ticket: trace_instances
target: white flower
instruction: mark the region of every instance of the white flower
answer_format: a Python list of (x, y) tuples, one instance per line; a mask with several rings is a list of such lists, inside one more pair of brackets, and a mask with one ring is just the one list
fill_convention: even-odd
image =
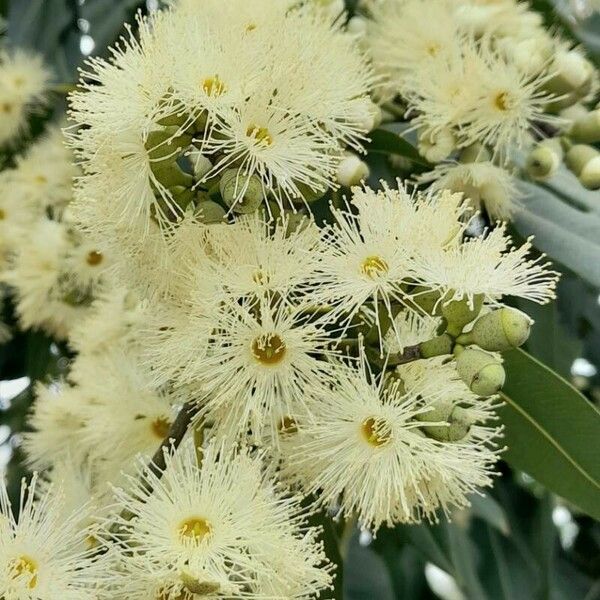
[(467, 298), (472, 299), (475, 295), (482, 294), (487, 299), (493, 302), (504, 296), (516, 296), (543, 304), (555, 297), (554, 291), (559, 275), (549, 269), (543, 255), (536, 257), (529, 256), (532, 250), (531, 238), (520, 247), (513, 246), (510, 238), (506, 232), (506, 225), (501, 225), (479, 237), (468, 238), (461, 244), (431, 250), (420, 258), (417, 269), (423, 278), (446, 293), (445, 300)]
[(445, 189), (464, 193), (467, 198), (473, 202), (476, 207), (482, 204), (493, 219), (507, 219), (518, 206), (519, 192), (512, 176), (507, 170), (488, 161), (483, 162), (458, 163), (452, 162), (438, 165), (430, 172), (420, 176), (419, 181), (424, 182), (432, 182), (431, 191), (440, 191)]
[(9, 51), (3, 50), (0, 55), (0, 146), (11, 142), (26, 129), (28, 116), (37, 108), (44, 103), (50, 77), (50, 73), (44, 66), (40, 57), (21, 50)]
[[(165, 453), (166, 468), (161, 478), (150, 468), (143, 468), (143, 478), (130, 493), (116, 489), (116, 497), (119, 503), (135, 516), (130, 520), (119, 518), (118, 523), (125, 539), (133, 542), (135, 550), (127, 554), (121, 568), (125, 572), (127, 598), (148, 598), (141, 593), (148, 592), (150, 575), (159, 573), (163, 582), (163, 597), (174, 599), (198, 589), (230, 597), (265, 598), (264, 591), (270, 587), (293, 592), (274, 596), (278, 598), (312, 597), (329, 584), (330, 579), (326, 569), (326, 561), (321, 547), (316, 541), (316, 531), (306, 527), (297, 498), (283, 495), (261, 472), (260, 458), (252, 458), (246, 450), (233, 454), (212, 444), (202, 452), (202, 466), (198, 467), (195, 446), (188, 440), (179, 450)], [(126, 576), (138, 572), (147, 573), (146, 579)], [(295, 595), (298, 589), (304, 589), (304, 595)], [(280, 561), (285, 557), (285, 569)]]
[[(289, 307), (284, 303), (267, 296), (259, 301), (225, 302), (200, 318), (192, 313), (189, 318), (167, 324), (170, 329), (161, 360), (153, 366), (160, 372), (164, 367), (177, 386), (192, 385), (199, 403), (205, 412), (218, 419), (221, 433), (235, 437), (246, 432), (248, 425), (255, 432), (259, 432), (272, 416), (281, 412), (292, 415), (305, 409), (320, 392), (328, 376), (328, 362), (319, 359), (319, 355), (329, 356), (331, 340), (319, 321), (311, 320), (301, 309)], [(173, 348), (179, 344), (188, 351), (187, 357)], [(178, 362), (168, 355), (172, 347)]]
[(87, 509), (81, 506), (67, 517), (63, 516), (63, 501), (60, 491), (54, 488), (49, 489), (36, 500), (36, 475), (28, 486), (23, 482), (18, 517), (13, 514), (5, 485), (0, 485), (0, 517), (2, 524), (0, 528), (0, 593), (5, 600), (92, 600), (98, 599), (97, 584), (101, 564), (92, 559), (89, 552), (81, 549), (88, 532), (80, 526)]
[[(436, 509), (441, 508), (446, 512), (453, 506), (468, 505), (467, 495), (478, 487), (490, 485), (491, 468), (497, 457), (488, 445), (497, 431), (474, 424), (462, 439), (455, 442), (442, 442), (424, 434), (420, 418), (447, 397), (441, 380), (404, 391), (399, 381), (389, 383), (369, 372), (362, 354), (359, 369), (339, 364), (336, 370), (337, 380), (315, 408), (313, 421), (306, 423), (286, 449), (286, 473), (295, 474), (308, 491), (316, 493), (320, 504), (333, 508), (346, 517), (356, 515), (361, 526), (375, 531), (383, 524), (418, 521), (424, 518), (436, 519)], [(437, 422), (442, 428), (445, 422)]]

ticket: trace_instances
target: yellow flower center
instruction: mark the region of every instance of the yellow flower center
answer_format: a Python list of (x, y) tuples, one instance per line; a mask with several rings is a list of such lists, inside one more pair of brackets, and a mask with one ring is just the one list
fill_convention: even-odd
[(257, 27), (258, 26), (254, 23), (250, 23), (245, 27), (246, 32), (250, 32), (255, 30)]
[(100, 251), (93, 250), (88, 253), (86, 258), (86, 262), (91, 266), (96, 266), (100, 264), (103, 260), (103, 255)]
[(12, 103), (6, 102), (2, 102), (4, 103), (0, 103), (0, 111), (4, 112), (6, 114), (10, 114), (13, 112), (14, 106)]
[(203, 80), (202, 87), (205, 93), (209, 96), (213, 96), (217, 97), (221, 95), (226, 91), (226, 87), (223, 81), (219, 78), (218, 74), (213, 77), (209, 77)]
[(253, 273), (252, 278), (254, 282), (258, 285), (265, 285), (269, 283), (269, 277), (267, 273), (260, 269), (259, 269)]
[(286, 346), (283, 340), (276, 334), (264, 334), (256, 338), (252, 343), (252, 352), (257, 361), (265, 365), (274, 365), (278, 363), (284, 358), (286, 351)]
[(370, 256), (365, 258), (361, 264), (361, 272), (369, 278), (371, 279), (375, 279), (384, 274), (386, 274), (390, 271), (387, 262), (383, 258), (376, 256)]
[(4, 210), (0, 208), (0, 220), (4, 220), (6, 218), (6, 214)]
[(47, 183), (48, 181), (47, 177), (43, 175), (37, 175), (34, 177), (34, 181), (39, 184), (42, 185)]
[(297, 421), (293, 417), (289, 416), (285, 416), (280, 420), (279, 427), (279, 433), (282, 435), (294, 434), (298, 432), (298, 426)]
[(362, 422), (361, 427), (361, 432), (366, 441), (373, 447), (380, 447), (386, 444), (391, 440), (392, 432), (389, 423), (384, 419), (380, 417), (369, 417)]
[(11, 568), (12, 578), (15, 579), (24, 575), (29, 577), (28, 588), (33, 590), (37, 585), (37, 563), (30, 557), (23, 555), (11, 562)]
[(197, 543), (201, 542), (204, 539), (212, 534), (213, 529), (211, 524), (205, 519), (197, 517), (193, 517), (183, 521), (178, 529), (180, 536), (184, 539), (190, 539)]
[(427, 54), (433, 57), (437, 56), (441, 48), (440, 44), (436, 42), (431, 42), (427, 44), (426, 49)]
[(165, 439), (170, 429), (171, 425), (170, 421), (163, 417), (157, 417), (151, 424), (151, 428), (153, 433), (157, 438), (161, 440)]
[(271, 134), (268, 129), (264, 127), (260, 127), (254, 124), (250, 124), (247, 128), (246, 133), (247, 137), (255, 139), (258, 142), (266, 146), (270, 146), (273, 142), (273, 138)]
[(494, 98), (494, 106), (500, 111), (505, 112), (511, 109), (513, 105), (510, 94), (507, 91), (503, 91), (496, 94)]

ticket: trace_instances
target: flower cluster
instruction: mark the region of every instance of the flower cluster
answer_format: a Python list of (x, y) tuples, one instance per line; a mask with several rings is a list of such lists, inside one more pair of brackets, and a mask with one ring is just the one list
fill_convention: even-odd
[[(528, 137), (531, 126), (553, 122), (546, 112), (552, 101), (547, 57), (532, 66), (522, 60), (528, 38), (543, 28), (527, 9), (513, 3), (430, 2), (440, 18), (425, 20), (422, 0), (370, 2), (366, 35), (357, 36), (338, 14), (337, 2), (182, 0), (146, 19), (113, 49), (111, 60), (91, 59), (79, 89), (70, 98), (69, 142), (78, 166), (55, 130), (35, 144), (0, 179), (15, 192), (2, 195), (0, 226), (12, 219), (2, 243), (2, 277), (13, 289), (22, 326), (39, 327), (67, 341), (75, 356), (64, 379), (39, 384), (23, 443), (29, 467), (42, 471), (37, 504), (24, 490), (22, 516), (15, 521), (2, 490), (0, 526), (0, 597), (10, 599), (195, 600), (202, 598), (313, 599), (333, 585), (334, 571), (310, 516), (320, 513), (376, 533), (381, 527), (439, 519), (469, 505), (469, 496), (492, 484), (499, 453), (498, 393), (505, 381), (502, 354), (525, 343), (533, 321), (504, 303), (513, 296), (544, 304), (552, 299), (558, 276), (530, 242), (514, 245), (504, 224), (478, 230), (470, 201), (478, 188), (489, 212), (501, 215), (515, 187), (502, 165), (508, 147)], [(405, 104), (428, 160), (440, 162), (457, 149), (474, 157), (470, 162), (442, 163), (422, 179), (433, 182), (428, 191), (414, 191), (400, 179), (349, 186), (364, 169), (357, 156), (380, 117), (373, 97), (388, 110)], [(49, 527), (57, 529), (50, 554), (43, 536)], [(553, 52), (573, 52), (545, 34)]]
[(364, 37), (364, 43), (378, 72), (384, 76), (385, 84), (379, 91), (385, 107), (394, 111), (402, 110), (418, 134), (419, 150), (428, 161), (440, 165), (422, 179), (465, 194), (477, 205), (482, 205), (493, 218), (506, 219), (514, 206), (515, 193), (507, 171), (509, 155), (517, 148), (528, 148), (548, 131), (558, 134), (565, 123), (562, 112), (576, 103), (592, 101), (598, 86), (597, 73), (580, 49), (546, 30), (540, 14), (530, 10), (526, 3), (510, 0), (489, 3), (476, 0), (405, 0), (384, 0), (364, 3), (366, 20), (357, 20)]

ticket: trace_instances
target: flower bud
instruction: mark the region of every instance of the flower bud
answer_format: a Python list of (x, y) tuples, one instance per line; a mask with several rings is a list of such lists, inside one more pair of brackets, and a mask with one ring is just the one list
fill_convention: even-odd
[(578, 143), (595, 143), (600, 142), (600, 109), (597, 109), (576, 120), (570, 129), (569, 134), (572, 140)]
[(345, 187), (351, 187), (359, 184), (368, 177), (370, 172), (368, 165), (357, 156), (350, 153), (346, 153), (345, 157), (342, 159), (337, 168), (336, 177), (339, 184)]
[(496, 356), (485, 351), (475, 348), (466, 348), (459, 353), (456, 359), (456, 366), (459, 376), (474, 393), (480, 396), (490, 396), (498, 392), (504, 384), (505, 380), (505, 372), (501, 362)]
[(457, 342), (464, 345), (470, 343), (475, 344), (485, 350), (499, 352), (518, 347), (527, 341), (533, 321), (529, 316), (519, 310), (507, 307), (503, 307), (485, 314), (478, 319), (470, 332), (459, 337)]
[(545, 141), (537, 145), (529, 155), (526, 162), (525, 169), (528, 175), (536, 180), (544, 180), (553, 176), (557, 171), (561, 163), (563, 156), (562, 148), (559, 141), (554, 138)]
[(168, 189), (176, 186), (188, 187), (192, 187), (194, 183), (193, 176), (183, 171), (176, 161), (161, 160), (163, 161), (150, 161), (150, 167), (153, 174), (160, 184)]
[(423, 358), (429, 358), (440, 355), (451, 354), (454, 346), (454, 340), (450, 335), (446, 334), (441, 335), (421, 343), (419, 345), (420, 356)]
[(419, 153), (428, 161), (432, 163), (437, 163), (445, 159), (455, 150), (457, 141), (455, 135), (452, 130), (447, 127), (435, 133), (429, 132), (424, 132), (419, 136), (418, 147)]
[(436, 422), (447, 423), (444, 425), (426, 425), (421, 428), (427, 436), (439, 441), (448, 442), (453, 442), (463, 440), (468, 434), (473, 421), (467, 409), (454, 405), (452, 402), (440, 400), (427, 407), (431, 410), (417, 414), (416, 419), (424, 423), (431, 422)]
[(228, 169), (223, 172), (219, 186), (220, 192), (224, 202), (236, 212), (244, 214), (251, 213), (257, 210), (263, 201), (264, 195), (261, 181), (255, 176), (246, 177), (237, 169)]
[(454, 300), (448, 303), (441, 303), (441, 314), (446, 320), (448, 324), (446, 331), (450, 336), (458, 336), (462, 331), (465, 325), (473, 321), (479, 313), (483, 305), (483, 296), (479, 294), (473, 297), (471, 302), (467, 297), (460, 300)]
[(353, 16), (348, 22), (346, 27), (348, 32), (355, 35), (362, 36), (366, 34), (367, 30), (367, 21), (365, 18), (358, 16)]
[(551, 69), (556, 74), (544, 85), (548, 91), (557, 95), (562, 95), (577, 91), (583, 88), (592, 74), (589, 62), (578, 50), (563, 50), (556, 53), (553, 65)]
[(180, 133), (178, 127), (169, 127), (161, 130), (156, 130), (149, 133), (145, 143), (145, 147), (151, 160), (156, 160), (165, 158), (169, 156), (174, 156), (189, 146), (192, 142), (192, 135)]
[(600, 189), (600, 152), (593, 147), (587, 145), (579, 144), (571, 147), (568, 151), (565, 158), (565, 162), (570, 170), (577, 176), (584, 187), (591, 190)]
[(431, 315), (439, 315), (440, 301), (441, 293), (436, 290), (428, 290), (428, 288), (421, 286), (416, 286), (412, 292), (411, 298), (412, 302), (422, 309), (422, 310)]
[(209, 224), (224, 223), (226, 216), (226, 212), (222, 206), (211, 200), (203, 200), (197, 204), (195, 214), (199, 221), (205, 224)]

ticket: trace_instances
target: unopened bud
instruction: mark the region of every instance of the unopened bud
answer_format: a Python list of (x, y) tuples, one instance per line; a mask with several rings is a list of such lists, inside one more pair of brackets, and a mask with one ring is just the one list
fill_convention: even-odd
[(441, 303), (441, 314), (446, 320), (448, 324), (446, 331), (450, 336), (458, 336), (466, 325), (474, 320), (478, 315), (483, 305), (483, 295), (477, 294), (471, 300), (464, 298), (460, 300), (454, 300), (448, 303)]
[(263, 188), (260, 179), (253, 175), (249, 177), (245, 176), (237, 169), (228, 169), (223, 172), (219, 186), (221, 195), (225, 203), (232, 208), (235, 212), (245, 214), (254, 212), (258, 209), (262, 202), (264, 197)]
[(440, 301), (441, 295), (439, 291), (435, 290), (429, 290), (428, 288), (421, 286), (417, 286), (413, 291), (411, 297), (412, 302), (413, 302), (425, 312), (431, 315), (439, 315)]
[(345, 187), (351, 187), (359, 184), (368, 177), (370, 172), (368, 165), (357, 156), (350, 153), (346, 153), (345, 157), (342, 159), (337, 168), (336, 177), (339, 184)]
[(585, 116), (576, 120), (570, 130), (569, 134), (572, 140), (578, 143), (595, 143), (600, 142), (600, 109), (596, 109)]
[(474, 393), (480, 396), (490, 396), (498, 392), (504, 384), (505, 380), (505, 371), (499, 359), (495, 356), (485, 351), (474, 348), (466, 348), (459, 353), (456, 359), (456, 366), (459, 376)]
[(348, 22), (346, 27), (348, 32), (355, 35), (362, 36), (366, 34), (367, 28), (367, 21), (365, 18), (358, 16), (353, 16)]
[(570, 170), (577, 176), (584, 187), (591, 190), (600, 189), (600, 152), (593, 147), (587, 145), (579, 144), (571, 147), (568, 151), (565, 158), (565, 162)]
[(187, 148), (192, 142), (192, 136), (188, 134), (184, 134), (180, 133), (177, 127), (169, 127), (161, 130), (156, 130), (149, 133), (145, 145), (148, 155), (151, 160), (156, 160), (165, 158), (172, 155), (173, 156)]
[(428, 161), (432, 163), (437, 163), (445, 159), (455, 150), (457, 141), (454, 133), (450, 128), (446, 128), (435, 133), (429, 132), (425, 132), (419, 136), (418, 149), (420, 154)]
[(576, 50), (558, 51), (555, 56), (554, 63), (551, 69), (556, 74), (544, 85), (547, 90), (557, 95), (561, 95), (580, 90), (586, 84), (592, 73), (589, 62), (579, 51)]
[(162, 186), (169, 188), (177, 186), (188, 187), (192, 187), (194, 183), (193, 176), (183, 171), (176, 161), (161, 160), (163, 161), (150, 161), (150, 167), (155, 177)]
[(529, 316), (519, 310), (507, 307), (503, 307), (481, 316), (475, 323), (471, 332), (464, 334), (457, 339), (457, 343), (464, 344), (473, 343), (486, 350), (499, 352), (518, 347), (525, 343), (529, 337), (532, 321)]
[(451, 354), (454, 346), (454, 340), (450, 335), (446, 334), (441, 335), (419, 344), (420, 357), (425, 358), (429, 358), (442, 355)]
[(528, 156), (525, 167), (527, 174), (534, 179), (539, 180), (544, 180), (553, 176), (557, 171), (562, 161), (563, 153), (559, 140), (553, 139), (538, 144)]
[(430, 422), (447, 423), (444, 425), (426, 425), (421, 428), (428, 437), (445, 442), (453, 442), (462, 440), (468, 435), (473, 421), (468, 410), (455, 405), (449, 401), (438, 401), (428, 407), (430, 410), (420, 413), (416, 416), (417, 420), (425, 423)]
[(205, 224), (209, 224), (224, 223), (226, 216), (226, 212), (222, 206), (211, 200), (203, 200), (197, 204), (195, 214), (199, 221)]

